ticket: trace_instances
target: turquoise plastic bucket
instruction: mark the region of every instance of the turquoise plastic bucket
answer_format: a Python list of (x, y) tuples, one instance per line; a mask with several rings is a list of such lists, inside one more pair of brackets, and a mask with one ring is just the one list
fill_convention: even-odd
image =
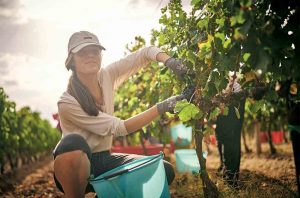
[[(175, 150), (176, 164), (176, 168), (178, 172), (183, 173), (188, 173), (199, 172), (200, 168), (200, 166), (195, 149), (178, 149), (180, 150)], [(204, 158), (206, 158), (207, 154), (207, 152), (203, 153)]]
[(159, 153), (161, 154), (146, 157), (134, 161), (111, 170), (95, 178), (90, 180), (90, 182), (94, 188), (96, 193), (99, 198), (149, 198), (158, 197), (165, 198), (169, 198), (170, 196), (163, 163), (163, 153)]
[(180, 146), (187, 146), (191, 143), (192, 137), (192, 127), (186, 127), (186, 126), (182, 124), (179, 124), (174, 126), (170, 128), (171, 132), (171, 136), (173, 141), (174, 141), (175, 145)]

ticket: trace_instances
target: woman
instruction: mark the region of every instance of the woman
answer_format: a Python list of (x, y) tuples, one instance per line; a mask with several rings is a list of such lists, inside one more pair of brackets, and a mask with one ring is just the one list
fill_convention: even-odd
[[(66, 68), (72, 70), (72, 75), (70, 78), (67, 90), (63, 94), (58, 102), (58, 107), (62, 131), (62, 139), (57, 145), (54, 151), (54, 163), (55, 181), (59, 189), (63, 191), (67, 197), (84, 197), (85, 192), (93, 191), (92, 187), (87, 183), (89, 177), (92, 173), (95, 177), (109, 170), (134, 160), (142, 156), (123, 154), (116, 154), (110, 153), (113, 136), (123, 136), (136, 131), (149, 123), (157, 117), (167, 111), (172, 111), (177, 101), (190, 97), (185, 94), (171, 97), (164, 101), (133, 117), (126, 120), (122, 120), (112, 115), (114, 111), (113, 99), (115, 90), (127, 79), (138, 71), (142, 66), (146, 65), (152, 61), (164, 62), (166, 66), (173, 70), (176, 75), (184, 75), (187, 70), (185, 66), (175, 59), (170, 57), (159, 49), (153, 46), (145, 48), (103, 68), (101, 67), (102, 55), (101, 51), (106, 49), (100, 43), (96, 35), (86, 31), (81, 31), (73, 34), (70, 38), (68, 46), (68, 56), (65, 63)], [(174, 178), (174, 171), (172, 165), (164, 160), (165, 169), (169, 185)]]

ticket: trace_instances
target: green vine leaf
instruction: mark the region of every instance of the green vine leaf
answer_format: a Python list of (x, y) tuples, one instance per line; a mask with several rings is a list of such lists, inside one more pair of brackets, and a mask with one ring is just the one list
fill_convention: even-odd
[(182, 122), (186, 122), (192, 119), (202, 117), (203, 114), (201, 110), (193, 104), (188, 102), (187, 100), (183, 100), (178, 102), (177, 103), (174, 110), (175, 113), (179, 113), (178, 114), (179, 117)]
[(251, 55), (250, 53), (244, 53), (243, 58), (243, 59), (246, 63)]
[(226, 107), (224, 107), (223, 114), (225, 116), (227, 116), (229, 111), (229, 109), (226, 105)]
[(211, 112), (209, 116), (209, 120), (215, 120), (221, 112), (220, 108), (216, 107), (218, 108), (216, 108)]
[(224, 26), (225, 23), (225, 19), (223, 18), (219, 18), (221, 19), (216, 19), (216, 23), (221, 26)]
[(249, 109), (254, 115), (256, 113), (263, 108), (265, 103), (264, 102), (263, 100), (259, 100), (261, 101), (256, 101), (255, 103), (250, 105), (249, 108)]
[(193, 5), (195, 5), (201, 1), (199, 0), (192, 0), (191, 3)]
[(206, 18), (202, 20), (200, 20), (197, 24), (198, 28), (201, 29), (205, 29), (203, 28), (207, 29), (208, 27), (209, 20), (210, 19)]
[(213, 128), (209, 126), (206, 126), (203, 132), (203, 134), (204, 136), (209, 135), (215, 134), (213, 133), (215, 132)]

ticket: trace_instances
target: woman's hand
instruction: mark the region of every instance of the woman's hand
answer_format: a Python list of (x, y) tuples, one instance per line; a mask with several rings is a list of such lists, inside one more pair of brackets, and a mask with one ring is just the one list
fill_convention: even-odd
[(186, 74), (187, 74), (188, 70), (188, 69), (182, 62), (182, 61), (176, 59), (171, 57), (167, 54), (164, 52), (162, 52), (157, 54), (156, 59), (157, 61), (162, 62), (169, 68), (178, 76), (181, 77)]
[(186, 74), (188, 70), (188, 69), (182, 62), (182, 61), (176, 59), (171, 57), (172, 58), (170, 58), (165, 61), (165, 65), (173, 71), (176, 75), (180, 77)]
[(181, 95), (173, 96), (157, 104), (157, 108), (160, 115), (166, 112), (173, 112), (174, 109), (177, 102), (182, 100), (187, 99), (189, 101), (190, 101), (194, 92), (194, 87), (191, 87), (184, 90)]
[(161, 115), (166, 112), (173, 112), (174, 109), (177, 102), (182, 100), (185, 98), (181, 95), (177, 95), (179, 96), (173, 96), (157, 104), (157, 109), (159, 114)]

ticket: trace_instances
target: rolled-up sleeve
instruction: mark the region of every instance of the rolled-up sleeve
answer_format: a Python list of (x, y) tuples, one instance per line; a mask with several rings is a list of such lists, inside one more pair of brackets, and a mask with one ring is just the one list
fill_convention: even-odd
[(114, 84), (114, 89), (116, 89), (126, 80), (131, 76), (133, 75), (143, 67), (152, 61), (156, 61), (156, 55), (161, 52), (162, 52), (162, 50), (154, 46), (149, 46), (151, 47), (146, 47), (138, 51), (133, 53), (122, 59), (107, 66), (106, 69), (108, 71), (111, 78)]
[(70, 122), (78, 127), (101, 136), (113, 135), (116, 136), (123, 136), (128, 134), (124, 122), (125, 121), (113, 116), (102, 112), (101, 113), (100, 111), (98, 116), (90, 116), (83, 111), (79, 106), (75, 104), (65, 103), (59, 103), (58, 106), (59, 111), (59, 115), (62, 120), (67, 120), (65, 121)]

